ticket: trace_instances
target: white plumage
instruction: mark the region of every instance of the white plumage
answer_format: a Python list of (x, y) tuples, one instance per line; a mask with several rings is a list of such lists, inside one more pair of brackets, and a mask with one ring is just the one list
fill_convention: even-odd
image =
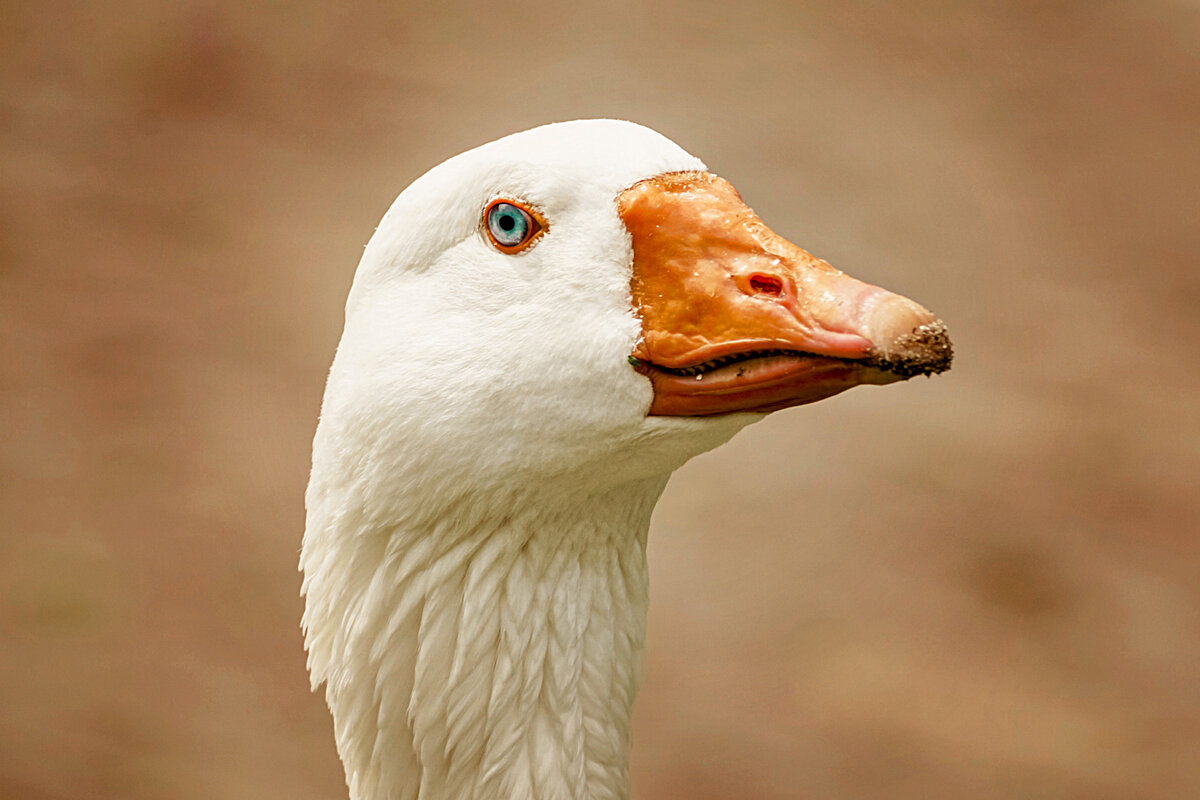
[[(628, 715), (636, 692), (647, 605), (645, 538), (652, 508), (674, 467), (727, 439), (758, 415), (698, 419), (647, 417), (651, 387), (626, 361), (640, 330), (629, 302), (631, 248), (612, 199), (626, 186), (660, 173), (704, 168), (699, 161), (648, 128), (618, 121), (584, 121), (547, 126), (501, 139), (446, 161), (400, 194), (366, 248), (347, 304), (345, 331), (332, 367), (315, 442), (302, 559), (306, 643), (314, 688), (324, 681), (353, 800), (627, 797)], [(554, 221), (553, 234), (517, 259), (492, 250), (479, 232), (479, 209), (500, 194), (538, 203)]]

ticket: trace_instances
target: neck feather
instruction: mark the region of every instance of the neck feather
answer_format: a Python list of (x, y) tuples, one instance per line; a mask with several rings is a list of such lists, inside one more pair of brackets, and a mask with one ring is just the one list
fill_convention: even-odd
[(465, 508), (420, 526), (350, 531), (338, 530), (358, 515), (340, 513), (325, 529), (310, 527), (304, 545), (306, 643), (314, 685), (324, 682), (352, 800), (511, 798), (515, 800), (619, 800), (628, 796), (629, 719), (637, 689), (648, 599), (645, 546), (650, 514), (665, 481), (655, 479), (568, 502), (485, 504), (509, 510), (482, 515)]

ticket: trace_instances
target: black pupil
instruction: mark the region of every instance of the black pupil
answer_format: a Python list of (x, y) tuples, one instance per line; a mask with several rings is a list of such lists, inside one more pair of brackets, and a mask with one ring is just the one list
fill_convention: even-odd
[(516, 226), (516, 222), (511, 214), (504, 213), (500, 217), (498, 224), (501, 229), (507, 232), (511, 232)]

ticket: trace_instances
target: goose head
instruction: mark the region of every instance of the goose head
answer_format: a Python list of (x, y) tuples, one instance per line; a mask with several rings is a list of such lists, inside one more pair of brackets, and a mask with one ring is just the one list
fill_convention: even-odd
[(890, 383), (947, 369), (951, 351), (942, 323), (916, 303), (851, 278), (769, 230), (726, 181), (667, 138), (630, 122), (590, 120), (544, 126), (495, 141), (449, 159), (410, 184), (388, 210), (363, 253), (346, 306), (345, 329), (330, 373), (314, 447), (303, 551), (306, 644), (314, 687), (324, 681), (352, 797), (625, 797), (624, 751), (645, 615), (645, 532), (654, 503), (672, 470), (769, 412), (822, 399), (857, 385)]
[[(860, 384), (881, 384), (947, 368), (950, 350), (940, 322), (913, 302), (854, 280), (773, 233), (747, 207), (729, 183), (707, 172), (703, 163), (660, 134), (630, 122), (591, 120), (549, 125), (500, 139), (450, 159), (419, 178), (392, 204), (364, 252), (346, 308), (346, 326), (328, 384), (322, 422), (340, 426), (337, 445), (372, 465), (378, 480), (405, 475), (426, 485), (529, 485), (533, 482), (617, 482), (668, 472), (770, 411), (820, 399)], [(503, 225), (519, 228), (510, 248), (488, 230)]]

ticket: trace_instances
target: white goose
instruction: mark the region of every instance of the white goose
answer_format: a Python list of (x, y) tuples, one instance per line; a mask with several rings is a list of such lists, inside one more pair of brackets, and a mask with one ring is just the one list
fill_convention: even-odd
[(512, 135), (452, 158), (415, 181), (395, 200), (364, 252), (346, 307), (345, 330), (330, 372), (315, 442), (302, 555), (305, 636), (313, 687), (324, 684), (352, 800), (454, 800), (627, 798), (629, 718), (637, 687), (647, 608), (646, 536), (651, 512), (672, 471), (774, 409), (811, 402), (863, 383), (887, 383), (948, 368), (951, 350), (940, 321), (911, 301), (853, 280), (768, 230), (724, 180), (663, 136), (632, 123), (597, 120), (555, 124)]

